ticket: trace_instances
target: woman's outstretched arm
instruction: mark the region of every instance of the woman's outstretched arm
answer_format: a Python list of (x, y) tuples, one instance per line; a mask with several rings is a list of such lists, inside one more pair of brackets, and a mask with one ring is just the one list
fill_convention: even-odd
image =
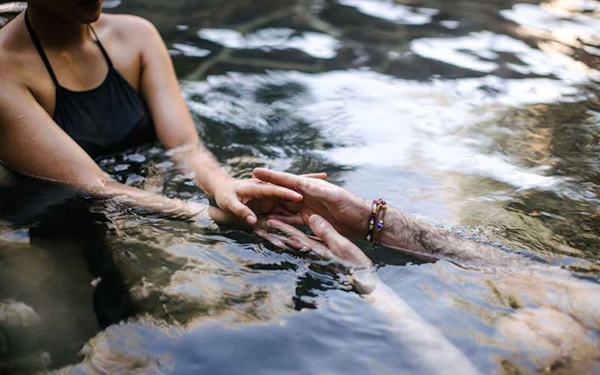
[(156, 28), (149, 22), (140, 18), (131, 16), (120, 16), (126, 17), (129, 39), (125, 42), (140, 49), (141, 62), (142, 66), (140, 91), (147, 102), (153, 118), (159, 139), (166, 148), (174, 150), (173, 157), (179, 167), (194, 172), (197, 184), (205, 192), (214, 198), (216, 202), (224, 211), (233, 213), (241, 220), (253, 225), (257, 223), (257, 216), (246, 203), (255, 199), (272, 198), (300, 201), (303, 197), (296, 192), (283, 187), (267, 184), (251, 179), (234, 179), (224, 172), (213, 154), (204, 146), (199, 137), (192, 118), (181, 93), (179, 85), (168, 50)]
[(238, 220), (220, 210), (175, 199), (171, 199), (121, 184), (109, 178), (80, 146), (61, 129), (38, 103), (29, 89), (15, 78), (4, 72), (0, 65), (0, 161), (13, 170), (22, 174), (70, 186), (86, 194), (103, 199), (117, 199), (125, 204), (183, 219), (190, 219), (202, 214), (208, 214), (218, 223), (235, 224)]

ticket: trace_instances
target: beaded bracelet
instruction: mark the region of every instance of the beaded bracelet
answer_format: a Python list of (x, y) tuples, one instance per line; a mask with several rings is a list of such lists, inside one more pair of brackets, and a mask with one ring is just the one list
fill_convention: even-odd
[(373, 241), (375, 245), (380, 245), (381, 243), (380, 238), (381, 240), (381, 232), (383, 231), (384, 225), (385, 216), (387, 211), (387, 204), (383, 199), (379, 210), (381, 214), (376, 226), (376, 233), (375, 231), (376, 236), (374, 235)]
[(366, 238), (366, 241), (369, 242), (371, 241), (376, 218), (378, 210), (378, 204), (376, 200), (374, 200), (372, 204), (372, 207), (371, 216), (368, 223), (368, 230)]
[[(368, 233), (366, 239), (369, 242), (373, 241), (374, 244), (378, 245), (381, 243), (380, 240), (381, 232), (383, 229), (384, 224), (385, 214), (387, 210), (387, 202), (382, 199), (378, 199), (373, 201), (372, 206), (371, 216), (368, 223)], [(379, 213), (382, 213), (378, 221), (377, 218)]]

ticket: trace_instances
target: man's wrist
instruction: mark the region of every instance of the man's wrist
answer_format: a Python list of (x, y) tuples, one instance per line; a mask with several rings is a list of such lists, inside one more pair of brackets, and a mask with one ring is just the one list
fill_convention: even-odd
[(369, 231), (369, 221), (371, 216), (372, 210), (372, 201), (364, 199), (359, 198), (360, 202), (359, 201), (360, 222), (358, 228), (358, 233), (357, 237), (362, 239), (366, 238)]

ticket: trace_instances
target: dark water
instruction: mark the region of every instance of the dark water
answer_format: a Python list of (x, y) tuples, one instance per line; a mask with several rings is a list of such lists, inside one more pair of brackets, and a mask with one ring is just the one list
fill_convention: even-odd
[[(366, 198), (384, 197), (400, 210), (467, 236), (475, 236), (535, 255), (569, 272), (555, 276), (522, 269), (473, 269), (446, 262), (428, 263), (387, 250), (360, 245), (379, 267), (378, 274), (409, 306), (453, 343), (484, 374), (600, 374), (600, 72), (600, 2), (579, 0), (529, 1), (253, 0), (249, 1), (106, 1), (107, 11), (141, 15), (155, 22), (170, 50), (185, 96), (205, 142), (234, 176), (247, 177), (257, 165), (295, 172), (327, 171), (333, 181)], [(313, 265), (310, 260), (280, 251), (249, 234), (224, 229), (219, 231), (131, 211), (112, 203), (87, 205), (71, 200), (39, 217), (0, 228), (0, 323), (10, 309), (22, 311), (0, 338), (0, 372), (24, 373), (42, 370), (73, 374), (427, 374), (425, 368), (407, 354), (403, 338), (390, 333), (390, 322), (351, 289), (344, 277)], [(122, 182), (175, 197), (206, 201), (189, 177), (175, 171), (163, 149), (151, 146), (101, 161), (101, 166)], [(96, 288), (90, 284), (98, 275), (103, 277)]]

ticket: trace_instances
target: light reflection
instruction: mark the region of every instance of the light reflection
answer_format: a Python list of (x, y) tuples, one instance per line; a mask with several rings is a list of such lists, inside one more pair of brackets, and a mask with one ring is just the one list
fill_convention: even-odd
[(600, 30), (600, 21), (596, 15), (600, 13), (600, 8), (597, 3), (583, 0), (557, 0), (543, 3), (539, 6), (532, 4), (516, 4), (509, 10), (504, 10), (500, 12), (504, 17), (520, 25), (529, 29), (533, 32), (537, 31), (537, 35), (572, 46), (581, 47), (580, 39), (591, 40), (598, 38), (598, 33), (593, 30)]
[(172, 46), (178, 51), (184, 54), (185, 56), (190, 57), (205, 57), (211, 54), (211, 51), (205, 49), (201, 49), (192, 45), (185, 44), (181, 43), (174, 43)]
[(387, 0), (339, 0), (339, 4), (355, 7), (362, 13), (371, 16), (401, 24), (414, 25), (422, 25), (431, 22), (432, 17), (439, 13), (438, 9), (415, 7), (399, 4), (393, 1)]
[[(520, 80), (498, 81), (493, 78), (457, 81), (438, 81), (433, 84), (395, 81), (374, 73), (355, 71), (308, 75), (298, 73), (272, 74), (267, 80), (299, 81), (311, 88), (310, 96), (301, 96), (294, 100), (275, 104), (297, 113), (302, 113), (305, 119), (338, 140), (343, 140), (344, 147), (323, 151), (334, 161), (348, 165), (389, 167), (409, 169), (416, 165), (437, 171), (488, 176), (519, 188), (551, 188), (561, 181), (559, 177), (545, 175), (543, 168), (536, 167), (527, 169), (513, 164), (501, 154), (480, 153), (477, 149), (492, 141), (481, 136), (471, 137), (464, 132), (485, 118), (492, 118), (496, 110), (502, 108), (501, 104), (509, 105), (530, 102), (552, 101), (577, 91), (551, 80)], [(249, 124), (260, 127), (273, 109), (271, 105), (256, 103), (252, 92), (263, 83), (264, 77), (249, 75), (231, 75), (211, 78), (208, 83), (187, 83), (184, 87), (188, 95), (204, 95), (204, 101), (191, 103), (192, 110), (204, 116), (245, 126)], [(236, 86), (236, 92), (244, 95), (232, 97), (223, 92), (211, 92), (211, 86), (230, 85)], [(491, 87), (498, 86), (502, 92), (491, 101), (480, 87), (486, 84)], [(364, 124), (374, 124), (376, 131), (366, 128)], [(533, 90), (540, 95), (531, 96)], [(421, 105), (414, 106), (416, 99)]]
[(315, 58), (328, 59), (335, 57), (337, 49), (341, 43), (329, 35), (313, 32), (306, 32), (298, 33), (296, 30), (284, 28), (268, 28), (259, 30), (247, 35), (243, 35), (239, 32), (233, 30), (223, 29), (203, 29), (198, 32), (198, 36), (203, 39), (217, 43), (229, 48), (238, 49), (260, 49), (268, 51), (272, 50), (295, 49), (300, 50)]
[(512, 69), (524, 75), (553, 76), (574, 82), (585, 82), (592, 76), (600, 77), (598, 73), (570, 57), (572, 50), (555, 42), (539, 43), (538, 49), (530, 47), (527, 43), (508, 36), (482, 31), (462, 37), (457, 37), (450, 40), (446, 38), (423, 38), (415, 40), (411, 43), (411, 49), (419, 55), (476, 71), (488, 73), (492, 73), (501, 67), (503, 60), (497, 53), (509, 53), (515, 55), (521, 63), (508, 63)]
[[(530, 4), (484, 4), (484, 13), (476, 2), (413, 2), (350, 0), (305, 3), (236, 1), (199, 3), (184, 1), (176, 17), (163, 9), (179, 6), (132, 0), (119, 9), (139, 11), (168, 30), (178, 30), (176, 40), (167, 40), (186, 64), (212, 67), (205, 82), (183, 82), (184, 93), (204, 139), (234, 175), (248, 176), (253, 167), (265, 165), (302, 172), (332, 168), (334, 181), (364, 196), (380, 195), (436, 224), (447, 221), (450, 227), (466, 235), (481, 234), (513, 247), (525, 247), (555, 264), (591, 278), (597, 276), (599, 206), (597, 128), (599, 116), (596, 91), (578, 87), (599, 78), (581, 51), (598, 55), (597, 2), (564, 0)], [(235, 232), (216, 233), (203, 227), (131, 211), (117, 205), (98, 210), (109, 217), (107, 247), (114, 262), (140, 315), (126, 323), (112, 326), (93, 341), (76, 373), (194, 373), (249, 368), (273, 372), (374, 373), (407, 368), (381, 322), (337, 278), (308, 269), (308, 262), (256, 243), (257, 239)], [(501, 372), (490, 361), (498, 359), (500, 368), (560, 371), (563, 359), (581, 374), (597, 363), (587, 339), (597, 333), (597, 310), (590, 309), (598, 290), (574, 287), (530, 273), (508, 272), (504, 275), (460, 269), (448, 264), (394, 267), (398, 254), (391, 254), (380, 271), (415, 309), (468, 351), (487, 373)], [(173, 164), (156, 148), (107, 159), (100, 165), (122, 182), (162, 194), (206, 203), (190, 176), (172, 172)], [(0, 242), (25, 258), (29, 233), (2, 222)], [(257, 57), (248, 65), (242, 58), (232, 65), (226, 54), (212, 65), (204, 65), (212, 43)], [(289, 71), (288, 55), (322, 59), (312, 75)], [(279, 65), (270, 60), (274, 51), (287, 52)], [(272, 9), (286, 9), (272, 19)], [(101, 340), (126, 343), (105, 346)], [(227, 27), (244, 21), (247, 28)]]

